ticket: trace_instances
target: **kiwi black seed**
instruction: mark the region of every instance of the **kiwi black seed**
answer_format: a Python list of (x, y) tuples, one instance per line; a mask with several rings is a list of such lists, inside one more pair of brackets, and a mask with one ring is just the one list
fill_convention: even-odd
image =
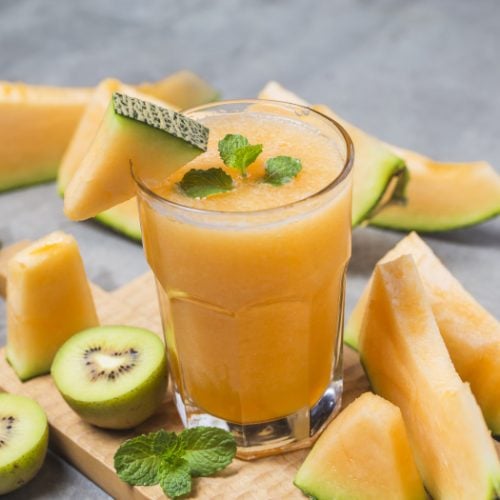
[(86, 421), (100, 427), (116, 429), (129, 428), (137, 425), (153, 414), (164, 398), (167, 382), (165, 347), (157, 335), (147, 330), (128, 326), (104, 326), (83, 331), (69, 339), (58, 352), (52, 366), (52, 376), (57, 387), (70, 406)]
[(0, 398), (0, 495), (11, 492), (24, 484), (34, 477), (42, 465), (46, 454), (48, 441), (48, 426), (47, 419), (43, 410), (36, 402), (23, 396), (1, 393)]

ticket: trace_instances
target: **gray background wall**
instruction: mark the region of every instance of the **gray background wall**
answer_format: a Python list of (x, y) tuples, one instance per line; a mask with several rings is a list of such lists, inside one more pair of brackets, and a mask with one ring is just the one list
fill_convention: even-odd
[[(277, 79), (310, 101), (328, 103), (342, 116), (384, 140), (442, 159), (460, 161), (485, 159), (500, 168), (500, 29), (500, 3), (495, 0), (426, 0), (317, 0), (313, 2), (294, 0), (261, 0), (107, 1), (3, 0), (0, 4), (0, 79), (59, 85), (91, 85), (110, 75), (130, 83), (157, 79), (184, 67), (199, 73), (221, 90), (224, 97), (253, 97), (268, 79)], [(35, 238), (59, 227), (77, 236), (90, 277), (104, 288), (114, 289), (146, 270), (141, 247), (90, 223), (75, 224), (65, 220), (52, 183), (0, 195), (0, 239), (4, 245), (22, 238)], [(473, 228), (425, 238), (454, 273), (484, 306), (500, 317), (500, 219)], [(14, 500), (79, 498), (84, 499), (108, 498), (106, 494), (57, 457), (51, 454), (39, 476), (22, 490), (8, 497)], [(353, 259), (350, 267), (347, 306), (351, 310), (377, 259), (402, 236), (398, 233), (358, 228), (354, 233)], [(5, 339), (5, 316), (3, 305), (0, 309), (0, 345)]]

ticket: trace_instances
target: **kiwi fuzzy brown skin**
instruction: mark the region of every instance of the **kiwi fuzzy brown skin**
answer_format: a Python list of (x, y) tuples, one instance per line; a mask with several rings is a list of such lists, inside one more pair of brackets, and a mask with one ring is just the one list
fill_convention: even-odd
[[(156, 335), (149, 331), (137, 328), (122, 326), (101, 326), (81, 332), (68, 341), (56, 355), (52, 368), (52, 376), (56, 386), (67, 403), (84, 421), (101, 428), (120, 430), (133, 428), (152, 416), (165, 397), (168, 383), (167, 364), (165, 350), (162, 342)], [(136, 385), (132, 384), (129, 389), (114, 397), (112, 395), (92, 401), (89, 397), (79, 399), (79, 392), (71, 388), (65, 388), (62, 382), (66, 375), (61, 366), (67, 363), (65, 346), (78, 337), (82, 337), (86, 343), (86, 333), (92, 333), (98, 331), (102, 332), (102, 338), (109, 342), (105, 349), (99, 345), (99, 340), (94, 337), (88, 346), (81, 343), (84, 348), (82, 352), (82, 362), (88, 375), (88, 381), (83, 383), (91, 383), (95, 381), (110, 383), (115, 383), (122, 377), (133, 377), (134, 368), (140, 355), (141, 338), (135, 338), (136, 334), (145, 335), (149, 338), (148, 343), (158, 343), (157, 348), (161, 350), (161, 357), (155, 369), (150, 373), (146, 379)], [(112, 341), (108, 335), (111, 330), (134, 333), (134, 342), (138, 347), (138, 351), (132, 347), (114, 351), (117, 346), (112, 347)], [(112, 359), (116, 357), (118, 361), (113, 368), (103, 368), (97, 359), (100, 354)]]
[[(44, 462), (48, 446), (49, 431), (47, 422), (45, 420), (45, 427), (39, 439), (30, 450), (6, 464), (0, 466), (0, 496), (9, 493), (21, 487), (32, 479), (38, 473)], [(22, 398), (18, 396), (0, 394), (0, 420), (5, 419), (4, 423), (6, 422), (14, 427), (16, 424), (15, 417), (4, 414), (1, 410), (2, 397)], [(8, 436), (2, 436), (2, 446), (9, 446)]]

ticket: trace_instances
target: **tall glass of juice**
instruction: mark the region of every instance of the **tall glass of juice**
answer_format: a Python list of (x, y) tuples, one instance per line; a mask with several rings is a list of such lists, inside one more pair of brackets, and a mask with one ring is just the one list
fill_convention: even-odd
[[(351, 250), (351, 204), (353, 148), (350, 138), (341, 126), (329, 118), (308, 108), (290, 104), (256, 100), (252, 101), (223, 101), (184, 112), (210, 129), (208, 150), (159, 185), (150, 186), (137, 175), (139, 207), (145, 253), (156, 278), (175, 403), (185, 426), (214, 425), (230, 430), (236, 438), (239, 456), (248, 459), (309, 445), (339, 408), (342, 394), (342, 340), (345, 276)], [(179, 182), (190, 169), (208, 169), (214, 167), (224, 168), (234, 179), (232, 191), (203, 198), (190, 198), (180, 189)], [(244, 176), (224, 165), (219, 155), (218, 142), (228, 134), (242, 134), (253, 144), (262, 144), (263, 151)], [(278, 186), (264, 181), (266, 161), (277, 156), (287, 156), (300, 160), (302, 169), (296, 177)]]

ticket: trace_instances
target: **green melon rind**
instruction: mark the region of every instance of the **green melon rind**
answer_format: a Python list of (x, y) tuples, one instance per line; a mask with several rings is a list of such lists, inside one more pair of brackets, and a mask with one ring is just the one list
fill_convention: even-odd
[[(371, 218), (375, 216), (382, 208), (380, 205), (382, 200), (387, 197), (389, 199), (388, 203), (404, 203), (405, 197), (406, 187), (409, 181), (409, 174), (405, 161), (388, 151), (386, 160), (377, 166), (378, 172), (376, 184), (368, 187), (364, 185), (362, 190), (367, 192), (361, 196), (358, 194), (357, 199), (364, 199), (362, 204), (358, 203), (357, 211), (352, 213), (352, 226), (355, 227), (367, 220), (371, 225)], [(390, 185), (396, 179), (392, 192), (388, 192)]]
[[(23, 486), (35, 476), (43, 465), (48, 447), (49, 430), (47, 420), (43, 410), (39, 406), (39, 410), (45, 419), (45, 426), (44, 431), (38, 442), (27, 452), (16, 460), (5, 466), (0, 468), (0, 495), (11, 492)], [(34, 404), (39, 405), (33, 401)]]
[(79, 336), (90, 330), (100, 330), (120, 328), (129, 331), (137, 331), (146, 332), (156, 339), (163, 352), (163, 356), (160, 363), (147, 379), (142, 383), (127, 393), (119, 397), (105, 401), (92, 403), (75, 399), (64, 392), (58, 382), (59, 376), (65, 376), (57, 371), (59, 362), (65, 354), (65, 345), (63, 345), (54, 358), (51, 373), (55, 384), (64, 399), (73, 410), (85, 421), (98, 427), (110, 429), (127, 429), (137, 426), (151, 416), (156, 410), (166, 394), (168, 378), (167, 373), (167, 363), (165, 350), (161, 341), (155, 334), (145, 329), (127, 326), (102, 326), (86, 330), (69, 339), (66, 343), (73, 342)]
[(22, 174), (11, 173), (12, 169), (5, 169), (5, 172), (9, 172), (9, 175), (0, 173), (0, 193), (7, 191), (45, 183), (52, 181), (56, 178), (58, 166), (54, 166), (38, 167), (35, 171), (29, 171), (21, 173)]
[(174, 111), (140, 99), (117, 92), (112, 95), (113, 109), (116, 115), (131, 119), (167, 133), (176, 138), (181, 139), (202, 151), (206, 151), (208, 141), (209, 129), (200, 123)]
[(446, 219), (441, 222), (437, 213), (435, 218), (424, 220), (417, 220), (413, 217), (406, 218), (404, 214), (397, 216), (390, 216), (382, 211), (373, 218), (369, 220), (369, 225), (383, 229), (389, 229), (401, 231), (416, 231), (422, 233), (433, 233), (458, 229), (462, 229), (486, 222), (500, 215), (500, 204), (491, 212), (487, 211), (482, 214), (477, 214), (470, 218), (470, 213), (465, 213), (453, 219)]
[(117, 214), (113, 212), (113, 208), (112, 208), (97, 215), (94, 219), (99, 223), (109, 228), (113, 231), (126, 237), (134, 241), (141, 242), (142, 240), (142, 235), (139, 220), (131, 219), (126, 217), (122, 217), (121, 214)]

